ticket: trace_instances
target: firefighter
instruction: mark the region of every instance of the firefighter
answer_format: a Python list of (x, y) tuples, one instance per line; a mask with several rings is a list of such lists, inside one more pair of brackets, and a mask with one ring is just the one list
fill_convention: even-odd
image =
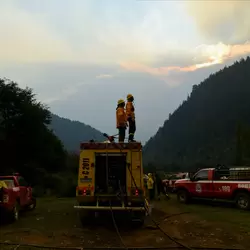
[(157, 195), (158, 200), (160, 200), (160, 196), (162, 192), (162, 181), (159, 175), (156, 173), (155, 176), (156, 187)]
[(8, 188), (5, 182), (4, 181), (0, 181), (0, 189), (3, 188)]
[(124, 109), (125, 105), (125, 101), (123, 99), (119, 99), (117, 103), (116, 114), (116, 126), (119, 132), (119, 142), (124, 142), (125, 138), (125, 134), (127, 125), (127, 119), (126, 114)]
[(159, 201), (160, 199), (161, 194), (163, 194), (167, 200), (171, 198), (169, 196), (168, 194), (165, 186), (160, 176), (156, 173), (155, 175), (155, 179), (157, 192), (157, 197)]
[(153, 176), (150, 172), (148, 175), (147, 186), (149, 194), (149, 199), (151, 202), (154, 198), (154, 190), (155, 192), (154, 187), (154, 183)]
[(135, 115), (134, 111), (135, 111), (133, 103), (134, 99), (133, 95), (132, 94), (128, 94), (127, 96), (126, 111), (127, 120), (129, 124), (129, 136), (128, 141), (131, 142), (135, 142), (134, 137), (135, 132), (136, 130)]

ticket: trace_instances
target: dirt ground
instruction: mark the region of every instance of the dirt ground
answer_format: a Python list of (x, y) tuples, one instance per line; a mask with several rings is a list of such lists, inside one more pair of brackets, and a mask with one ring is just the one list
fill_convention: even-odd
[[(0, 226), (0, 242), (22, 244), (20, 243), (54, 246), (87, 247), (121, 247), (123, 246), (113, 226), (112, 217), (106, 216), (91, 225), (82, 226), (79, 220), (77, 213), (73, 208), (76, 199), (52, 199), (44, 198), (38, 200), (36, 209), (31, 212), (27, 212), (22, 214), (19, 221), (13, 224), (4, 224)], [(164, 200), (154, 202), (154, 207), (152, 216), (159, 224), (163, 231), (170, 235), (176, 240), (188, 246), (203, 247), (228, 247), (233, 248), (250, 249), (250, 212), (240, 211), (234, 208), (220, 205), (202, 204), (198, 203), (194, 204), (184, 205), (177, 203), (175, 196), (168, 201)], [(141, 228), (136, 228), (125, 221), (118, 221), (118, 226), (123, 240), (127, 247), (164, 247), (177, 246), (173, 241), (169, 239), (160, 231), (154, 225), (148, 217), (145, 222), (145, 226)], [(0, 245), (0, 249), (11, 249), (10, 246)]]

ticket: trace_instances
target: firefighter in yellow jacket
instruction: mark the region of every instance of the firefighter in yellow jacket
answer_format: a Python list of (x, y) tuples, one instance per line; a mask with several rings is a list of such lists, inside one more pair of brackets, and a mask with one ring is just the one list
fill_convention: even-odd
[(149, 194), (149, 200), (153, 200), (154, 198), (154, 183), (153, 176), (150, 172), (148, 175), (147, 186)]
[(8, 188), (5, 182), (4, 181), (0, 181), (0, 189), (3, 188)]
[(127, 96), (126, 111), (127, 120), (129, 124), (129, 136), (128, 141), (130, 142), (134, 142), (134, 135), (136, 130), (135, 115), (135, 109), (133, 104), (134, 98), (132, 94), (128, 94)]
[(124, 109), (125, 105), (125, 101), (123, 99), (119, 99), (121, 100), (118, 100), (116, 111), (116, 126), (119, 132), (119, 142), (124, 142), (125, 138), (125, 134), (127, 125), (127, 119), (126, 114)]

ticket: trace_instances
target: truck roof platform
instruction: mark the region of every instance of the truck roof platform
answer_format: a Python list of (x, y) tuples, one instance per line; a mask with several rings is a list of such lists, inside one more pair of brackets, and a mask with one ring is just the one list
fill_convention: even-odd
[(102, 149), (128, 149), (132, 150), (134, 149), (141, 150), (142, 148), (141, 142), (136, 142), (124, 143), (110, 142), (112, 143), (102, 142), (83, 142), (85, 143), (81, 143), (80, 146), (81, 150), (86, 149), (84, 150), (89, 149), (95, 150)]

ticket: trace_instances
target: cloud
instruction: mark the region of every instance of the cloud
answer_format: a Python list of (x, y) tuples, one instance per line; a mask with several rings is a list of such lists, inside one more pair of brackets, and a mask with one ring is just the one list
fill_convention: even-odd
[[(120, 63), (121, 67), (126, 70), (136, 72), (142, 72), (157, 76), (166, 76), (174, 72), (190, 72), (195, 71), (199, 69), (212, 66), (212, 65), (221, 64), (232, 58), (234, 58), (250, 54), (250, 43), (248, 42), (244, 44), (226, 45), (222, 43), (219, 43), (215, 45), (209, 45), (203, 44), (195, 48), (194, 51), (195, 54), (194, 61), (199, 61), (199, 63), (194, 64), (187, 66), (182, 67), (178, 66), (156, 67), (152, 67), (142, 64), (134, 62), (124, 62)], [(174, 79), (171, 80), (174, 82)]]
[[(122, 3), (108, 0), (104, 4), (97, 0), (86, 1), (74, 0), (74, 5), (65, 0), (43, 1), (34, 1), (30, 0), (24, 1), (10, 0), (0, 2), (0, 27), (1, 31), (0, 38), (0, 62), (19, 62), (23, 63), (46, 62), (70, 62), (100, 64), (115, 64), (121, 61), (135, 60), (142, 63), (151, 63), (157, 60), (158, 57), (167, 54), (174, 49), (180, 49), (179, 45), (182, 38), (188, 35), (189, 39), (182, 45), (182, 49), (187, 49), (197, 38), (190, 19), (180, 5), (169, 1), (163, 2), (148, 2), (128, 0)], [(181, 28), (182, 32), (178, 32)]]
[(250, 39), (250, 1), (244, 1), (237, 0), (227, 1), (221, 0), (215, 1), (211, 0), (201, 1), (196, 1), (190, 0), (186, 2), (186, 6), (189, 14), (193, 17), (197, 27), (200, 33), (212, 42), (222, 41), (222, 42), (231, 44), (235, 43), (239, 43)]
[(37, 15), (35, 16), (21, 9), (18, 9), (13, 5), (6, 2), (0, 2), (0, 28), (1, 32), (0, 37), (0, 61), (5, 63), (12, 62), (45, 62), (71, 60), (75, 59), (73, 54), (69, 45), (49, 29), (49, 26), (45, 25), (41, 16)]
[(64, 88), (60, 91), (58, 91), (56, 95), (52, 97), (44, 99), (42, 101), (47, 104), (51, 104), (52, 103), (61, 100), (59, 101), (64, 101), (68, 99), (70, 97), (74, 95), (78, 92), (79, 87), (80, 87), (85, 84), (83, 83), (77, 83), (75, 84), (71, 84), (71, 86), (68, 86)]
[(102, 79), (109, 78), (113, 78), (113, 75), (107, 74), (102, 74), (95, 77), (98, 79)]

